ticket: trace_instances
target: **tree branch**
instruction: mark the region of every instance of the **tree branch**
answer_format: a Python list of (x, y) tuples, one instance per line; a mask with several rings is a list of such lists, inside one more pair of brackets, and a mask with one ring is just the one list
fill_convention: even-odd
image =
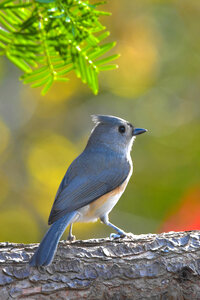
[(77, 241), (70, 244), (64, 242), (60, 242), (57, 254), (52, 265), (48, 267), (38, 269), (29, 267), (28, 262), (33, 253), (37, 249), (37, 244), (23, 245), (25, 244), (3, 243), (0, 244), (0, 298), (3, 299), (62, 299), (99, 299), (200, 299), (200, 231), (193, 231), (189, 232), (173, 232), (155, 235), (155, 234), (142, 235), (132, 238), (127, 238), (115, 240), (105, 239), (97, 239), (82, 241)]

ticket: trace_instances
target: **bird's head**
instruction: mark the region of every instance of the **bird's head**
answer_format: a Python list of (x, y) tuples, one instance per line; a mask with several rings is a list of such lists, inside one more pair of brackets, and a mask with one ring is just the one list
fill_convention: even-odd
[(95, 124), (88, 142), (88, 145), (91, 145), (92, 147), (100, 145), (108, 147), (115, 151), (115, 150), (120, 152), (129, 151), (131, 150), (131, 147), (136, 136), (143, 133), (148, 130), (140, 128), (135, 128), (132, 124), (123, 119), (114, 116), (106, 115), (92, 115), (92, 119)]

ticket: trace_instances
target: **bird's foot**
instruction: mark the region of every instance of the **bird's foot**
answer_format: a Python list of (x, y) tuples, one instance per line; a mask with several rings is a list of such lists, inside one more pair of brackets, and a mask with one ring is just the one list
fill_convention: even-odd
[(127, 235), (126, 234), (125, 232), (121, 232), (119, 233), (111, 233), (110, 235), (110, 239), (114, 239), (123, 238)]
[(133, 234), (134, 233), (128, 232), (130, 233), (123, 232), (119, 232), (121, 233), (118, 233), (114, 234), (116, 233), (111, 233), (110, 235), (110, 239), (112, 239), (125, 238), (125, 237), (133, 239), (138, 239), (138, 236)]
[(72, 242), (76, 240), (76, 239), (75, 235), (68, 235), (67, 240), (65, 241), (70, 242)]

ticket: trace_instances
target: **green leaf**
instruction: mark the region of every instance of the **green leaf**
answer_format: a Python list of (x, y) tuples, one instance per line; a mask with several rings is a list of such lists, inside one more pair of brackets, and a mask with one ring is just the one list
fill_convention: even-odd
[(99, 47), (99, 49), (95, 51), (91, 54), (90, 54), (89, 58), (92, 60), (93, 60), (100, 56), (104, 54), (108, 51), (112, 49), (116, 44), (115, 42), (112, 42), (105, 44)]
[(112, 55), (108, 57), (104, 58), (100, 60), (95, 61), (95, 65), (98, 65), (96, 66), (110, 62), (120, 57), (120, 55), (119, 54), (115, 54), (113, 55)]
[(87, 66), (86, 71), (86, 77), (88, 85), (91, 86), (92, 84), (92, 74), (91, 70), (92, 66)]
[(4, 35), (2, 36), (6, 37), (10, 39), (12, 36), (10, 33), (3, 29), (0, 29), (0, 35)]
[(2, 7), (6, 5), (4, 4), (10, 3), (14, 0), (5, 0), (1, 3), (0, 7)]
[(12, 9), (7, 9), (5, 13), (7, 16), (8, 17), (10, 17), (9, 21), (10, 23), (11, 24), (15, 26), (18, 25), (19, 22), (21, 22), (21, 20), (17, 15), (16, 17), (15, 10), (12, 11)]
[(99, 36), (98, 37), (99, 42), (103, 40), (109, 36), (111, 34), (109, 33), (111, 32), (107, 31), (105, 32)]
[(60, 76), (64, 75), (68, 73), (74, 69), (74, 66), (73, 65), (69, 67), (58, 72), (57, 73), (58, 76)]
[(45, 70), (40, 72), (36, 74), (32, 75), (32, 73), (24, 79), (24, 83), (30, 83), (36, 81), (37, 81), (44, 78), (49, 75), (49, 70), (47, 69)]
[(8, 59), (23, 71), (26, 72), (31, 72), (31, 68), (26, 64), (26, 62), (21, 59), (15, 57), (10, 55), (8, 52), (7, 55), (6, 53)]
[(74, 25), (72, 23), (72, 34), (74, 38), (76, 34), (76, 30)]
[(86, 71), (87, 67), (86, 62), (83, 56), (81, 55), (79, 55), (78, 58), (78, 62), (81, 78), (84, 83), (88, 82), (87, 81), (87, 77), (86, 73), (87, 73)]
[[(104, 32), (105, 28), (98, 18), (102, 15), (109, 15), (109, 13), (99, 10), (95, 10), (97, 6), (104, 2), (90, 3), (91, 0), (84, 1), (72, 0), (16, 0), (0, 0), (0, 55), (5, 55), (19, 68), (26, 73), (21, 77), (25, 83), (31, 83), (33, 87), (44, 86), (41, 94), (45, 94), (50, 88), (54, 81), (66, 81), (70, 80), (66, 76), (69, 72), (73, 72), (97, 94), (98, 90), (98, 73), (101, 71), (116, 68), (116, 66), (109, 64), (112, 60), (116, 59), (119, 55), (113, 55), (106, 57), (107, 52), (114, 47), (115, 43), (107, 43), (100, 45), (101, 42), (109, 36), (109, 31)], [(102, 55), (106, 55), (103, 59), (99, 59)]]
[(99, 71), (104, 71), (116, 69), (118, 68), (118, 65), (114, 64), (112, 64), (108, 65), (100, 66), (98, 67)]
[(43, 3), (46, 4), (55, 2), (57, 0), (34, 0), (39, 3)]
[(112, 14), (108, 12), (99, 11), (97, 12), (98, 16), (110, 16)]
[(38, 87), (39, 87), (47, 83), (49, 78), (49, 77), (46, 78), (38, 82), (31, 85), (31, 87), (35, 88)]
[(53, 76), (51, 76), (48, 80), (45, 86), (42, 91), (42, 95), (45, 95), (48, 91), (52, 85), (54, 80)]
[[(31, 16), (22, 23), (20, 27), (21, 31), (25, 30), (26, 29), (28, 30), (34, 26), (35, 22), (38, 22), (38, 14), (33, 11)], [(39, 26), (39, 24), (36, 25)]]
[(94, 93), (95, 94), (99, 93), (98, 92), (98, 80), (97, 71), (93, 69), (95, 68), (91, 67), (90, 68), (90, 73), (91, 81), (90, 86)]
[[(1, 41), (0, 43), (0, 48), (5, 49), (6, 49), (6, 47)], [(2, 55), (4, 54), (4, 52), (1, 54), (0, 55)]]
[(89, 45), (94, 46), (98, 43), (98, 40), (95, 36), (91, 35), (85, 40), (87, 41)]
[(59, 64), (54, 64), (54, 68), (55, 70), (58, 69), (65, 67), (66, 67), (66, 63), (62, 61), (63, 62), (57, 63)]
[(11, 32), (13, 32), (15, 28), (11, 26), (10, 25), (8, 22), (9, 18), (2, 14), (0, 10), (0, 25), (1, 23), (4, 27), (6, 29)]
[(13, 10), (11, 9), (15, 10), (17, 8), (22, 8), (29, 7), (33, 5), (32, 3), (26, 3), (28, 4), (23, 3), (25, 4), (11, 5), (10, 6), (8, 5), (4, 6), (0, 5), (0, 9), (9, 10)]
[(35, 70), (33, 70), (29, 75), (29, 73), (22, 76), (21, 78), (24, 79), (30, 76), (33, 76), (39, 74), (37, 73), (41, 73), (49, 69), (48, 68), (47, 66), (44, 66), (39, 68)]
[(2, 42), (9, 43), (11, 42), (11, 39), (10, 39), (3, 34), (2, 35), (2, 31), (0, 31), (0, 39)]

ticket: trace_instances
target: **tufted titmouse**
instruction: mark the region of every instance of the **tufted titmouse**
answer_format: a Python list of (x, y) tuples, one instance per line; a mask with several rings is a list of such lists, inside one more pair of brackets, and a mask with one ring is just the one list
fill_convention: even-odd
[(72, 229), (73, 222), (86, 222), (95, 221), (99, 219), (105, 224), (113, 228), (117, 233), (112, 237), (122, 237), (126, 235), (124, 231), (109, 222), (108, 216), (110, 212), (116, 204), (124, 191), (132, 174), (132, 162), (130, 154), (131, 148), (136, 135), (146, 132), (146, 129), (134, 128), (129, 122), (117, 117), (105, 115), (94, 115), (91, 119), (95, 122), (95, 126), (92, 131), (85, 149), (72, 163), (69, 167), (58, 189), (48, 222), (50, 227), (30, 261), (30, 266), (44, 266), (49, 265), (52, 261), (56, 251), (58, 243), (67, 226), (70, 224), (68, 240), (73, 240)]

